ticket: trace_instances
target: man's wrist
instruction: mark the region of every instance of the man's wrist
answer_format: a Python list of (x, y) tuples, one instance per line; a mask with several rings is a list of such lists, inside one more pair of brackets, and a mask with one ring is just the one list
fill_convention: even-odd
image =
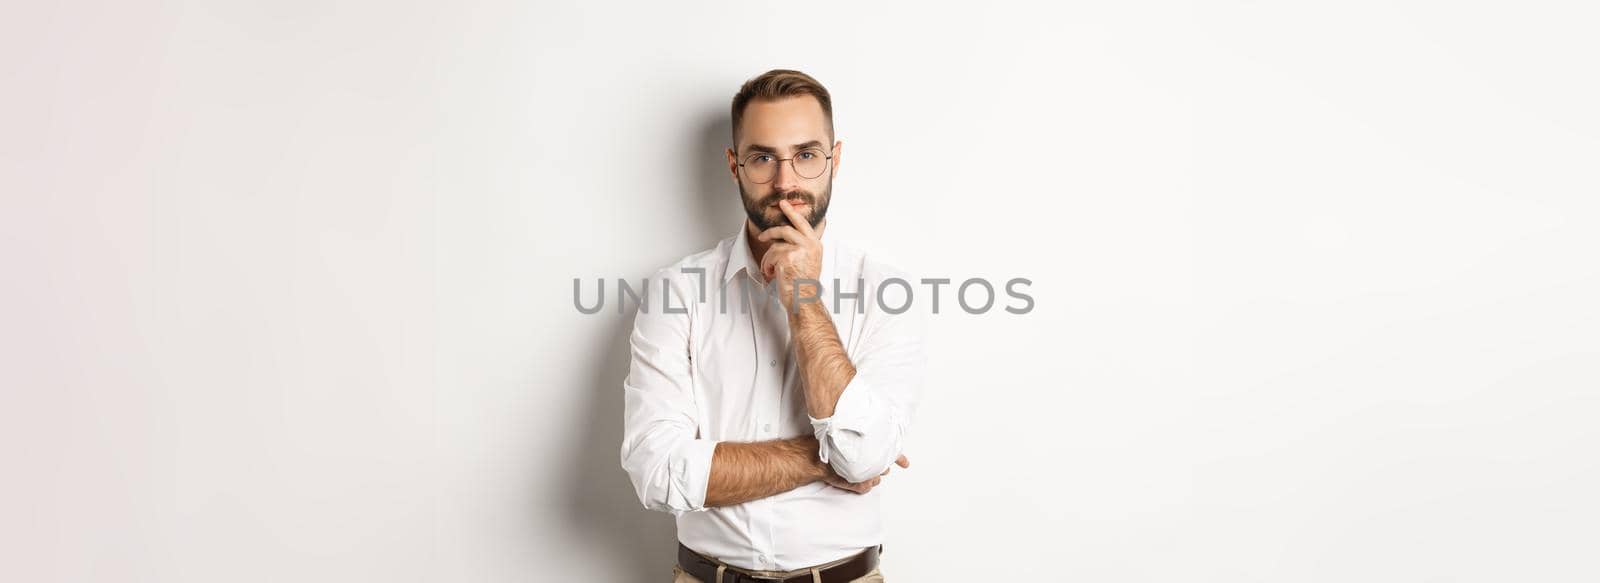
[(812, 481), (821, 481), (831, 476), (834, 473), (829, 465), (821, 461), (819, 456), (813, 455), (810, 461), (810, 465), (812, 472)]
[(831, 468), (820, 459), (820, 444), (814, 436), (806, 435), (794, 439), (806, 456), (806, 467), (812, 482), (822, 480), (831, 475)]

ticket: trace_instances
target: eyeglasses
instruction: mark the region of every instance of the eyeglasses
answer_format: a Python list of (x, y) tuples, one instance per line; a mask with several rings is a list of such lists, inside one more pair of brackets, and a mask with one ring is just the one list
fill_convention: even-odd
[(762, 152), (755, 153), (748, 156), (738, 166), (744, 169), (748, 179), (757, 184), (764, 184), (774, 179), (782, 162), (789, 161), (797, 175), (803, 178), (812, 179), (819, 177), (827, 170), (831, 156), (816, 148), (808, 148), (800, 151), (790, 158), (777, 158), (774, 154)]

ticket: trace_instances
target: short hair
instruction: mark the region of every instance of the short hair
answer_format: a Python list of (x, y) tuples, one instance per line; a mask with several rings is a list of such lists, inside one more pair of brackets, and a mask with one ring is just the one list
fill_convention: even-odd
[(833, 138), (833, 115), (830, 95), (827, 89), (813, 77), (797, 70), (773, 69), (746, 81), (733, 98), (731, 106), (732, 132), (732, 147), (737, 147), (739, 134), (745, 110), (751, 101), (760, 100), (764, 101), (806, 95), (814, 97), (821, 107), (827, 121), (830, 142)]

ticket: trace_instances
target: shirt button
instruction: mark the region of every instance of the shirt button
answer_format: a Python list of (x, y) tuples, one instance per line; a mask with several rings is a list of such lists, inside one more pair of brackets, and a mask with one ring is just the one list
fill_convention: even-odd
[(762, 428), (763, 432), (769, 432), (771, 431), (770, 427), (770, 423), (766, 423), (768, 424), (763, 424)]
[(774, 360), (769, 361), (769, 366), (775, 366), (776, 364), (775, 358)]

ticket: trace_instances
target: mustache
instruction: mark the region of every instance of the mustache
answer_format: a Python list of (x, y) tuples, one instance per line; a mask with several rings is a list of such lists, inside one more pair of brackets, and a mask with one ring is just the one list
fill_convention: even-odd
[(815, 209), (816, 203), (816, 197), (809, 192), (801, 191), (792, 191), (783, 193), (773, 193), (763, 198), (760, 202), (761, 207), (773, 206), (782, 200), (788, 200), (792, 202), (799, 201), (804, 202)]

